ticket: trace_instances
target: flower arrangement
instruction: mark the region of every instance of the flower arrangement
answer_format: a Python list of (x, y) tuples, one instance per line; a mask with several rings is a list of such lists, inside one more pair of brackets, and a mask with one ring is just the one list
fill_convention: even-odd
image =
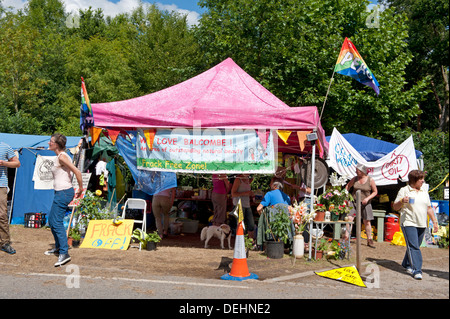
[(350, 210), (349, 202), (354, 200), (352, 196), (344, 187), (346, 180), (344, 177), (337, 177), (337, 173), (333, 172), (330, 177), (331, 188), (329, 188), (322, 194), (318, 198), (317, 203), (314, 208), (319, 211), (329, 210), (332, 215), (338, 216), (345, 213), (348, 213)]
[(299, 204), (296, 203), (298, 202), (294, 202), (293, 205), (288, 207), (291, 220), (292, 220), (296, 232), (299, 233), (303, 232), (308, 224), (313, 220), (315, 216), (315, 212), (308, 212), (308, 207), (306, 203), (302, 202)]

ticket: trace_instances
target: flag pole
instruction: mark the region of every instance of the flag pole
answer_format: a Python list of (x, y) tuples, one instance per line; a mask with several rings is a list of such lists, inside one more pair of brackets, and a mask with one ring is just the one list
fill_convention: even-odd
[(320, 114), (319, 121), (321, 120), (324, 108), (325, 108), (325, 104), (327, 99), (327, 97), (329, 93), (331, 85), (333, 81), (335, 72), (335, 68), (334, 67), (333, 72), (332, 77), (331, 77), (327, 92), (325, 98), (322, 109)]

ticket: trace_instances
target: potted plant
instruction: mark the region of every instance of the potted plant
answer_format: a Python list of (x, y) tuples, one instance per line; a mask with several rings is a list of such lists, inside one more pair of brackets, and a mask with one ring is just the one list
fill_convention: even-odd
[(155, 231), (151, 233), (147, 233), (143, 232), (140, 228), (138, 228), (133, 231), (132, 238), (136, 239), (141, 243), (142, 247), (143, 248), (149, 250), (156, 250), (156, 244), (161, 241), (161, 238), (157, 232), (158, 231)]
[(287, 205), (285, 210), (283, 206), (273, 206), (277, 208), (272, 212), (272, 213), (268, 227), (265, 234), (269, 235), (272, 240), (266, 241), (266, 252), (268, 257), (275, 259), (282, 258), (284, 253), (284, 245), (288, 242), (292, 224), (287, 207)]
[(336, 260), (340, 259), (344, 259), (346, 253), (347, 247), (336, 240), (333, 240), (330, 245), (330, 250), (327, 255), (328, 258), (332, 258)]
[(323, 253), (328, 250), (329, 245), (327, 240), (323, 238), (321, 238), (317, 247), (317, 249), (316, 250), (314, 246), (313, 249), (313, 255), (314, 255), (316, 260), (324, 258), (323, 257)]
[(245, 234), (244, 239), (245, 243), (246, 257), (248, 258), (250, 249), (253, 249), (254, 245), (254, 239), (249, 237), (248, 238), (248, 234)]
[(81, 236), (80, 232), (78, 228), (71, 228), (69, 231), (68, 242), (69, 246), (76, 247), (78, 247), (80, 244)]

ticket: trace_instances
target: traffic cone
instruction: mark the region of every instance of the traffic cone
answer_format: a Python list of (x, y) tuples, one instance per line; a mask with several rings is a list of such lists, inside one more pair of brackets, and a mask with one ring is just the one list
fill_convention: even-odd
[(245, 245), (244, 232), (242, 222), (240, 222), (238, 228), (236, 236), (234, 254), (231, 270), (228, 274), (221, 276), (221, 279), (228, 280), (235, 280), (240, 281), (250, 279), (258, 279), (258, 276), (254, 274), (249, 272), (247, 262), (245, 249)]

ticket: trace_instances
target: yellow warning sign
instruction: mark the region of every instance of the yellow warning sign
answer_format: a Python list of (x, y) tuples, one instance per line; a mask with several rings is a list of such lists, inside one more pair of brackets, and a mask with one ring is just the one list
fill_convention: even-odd
[(352, 284), (362, 287), (366, 287), (360, 276), (356, 267), (354, 266), (350, 266), (352, 267), (346, 267), (320, 272), (315, 272), (317, 275), (328, 278), (346, 282)]

